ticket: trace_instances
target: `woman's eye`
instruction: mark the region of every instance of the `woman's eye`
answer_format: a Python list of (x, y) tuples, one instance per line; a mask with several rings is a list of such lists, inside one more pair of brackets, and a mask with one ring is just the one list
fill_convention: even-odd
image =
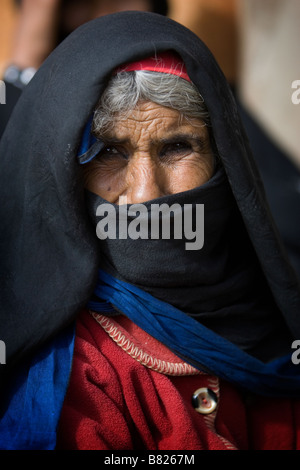
[(112, 158), (118, 158), (127, 159), (127, 155), (125, 151), (124, 150), (112, 145), (111, 146), (107, 146), (103, 148), (103, 150), (99, 153), (98, 157), (99, 159)]
[(185, 157), (183, 156), (190, 154), (193, 150), (192, 146), (190, 143), (186, 142), (174, 142), (176, 143), (171, 143), (164, 146), (160, 152), (160, 157), (164, 158), (164, 157), (168, 158), (179, 156)]

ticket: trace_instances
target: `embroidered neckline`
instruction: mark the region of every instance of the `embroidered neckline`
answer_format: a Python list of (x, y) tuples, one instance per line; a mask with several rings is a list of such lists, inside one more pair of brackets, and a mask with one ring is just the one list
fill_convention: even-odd
[(136, 345), (132, 339), (129, 339), (114, 320), (105, 316), (92, 311), (89, 312), (97, 322), (112, 339), (115, 343), (134, 359), (146, 367), (164, 375), (177, 376), (183, 376), (204, 374), (202, 372), (190, 365), (178, 359), (178, 362), (173, 362), (162, 360), (144, 351), (140, 346)]

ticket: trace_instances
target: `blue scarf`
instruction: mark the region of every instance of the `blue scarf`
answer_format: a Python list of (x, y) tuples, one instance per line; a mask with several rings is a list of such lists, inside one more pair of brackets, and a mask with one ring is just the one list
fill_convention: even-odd
[(99, 270), (98, 283), (94, 293), (99, 300), (92, 301), (87, 305), (91, 310), (108, 315), (114, 314), (116, 310), (121, 312), (146, 332), (164, 344), (177, 355), (200, 370), (209, 371), (220, 378), (235, 384), (246, 391), (265, 396), (300, 398), (300, 366), (293, 364), (290, 354), (267, 363), (261, 361), (246, 353), (232, 343), (213, 332), (191, 317), (170, 305), (157, 299), (135, 286), (116, 279), (103, 271)]

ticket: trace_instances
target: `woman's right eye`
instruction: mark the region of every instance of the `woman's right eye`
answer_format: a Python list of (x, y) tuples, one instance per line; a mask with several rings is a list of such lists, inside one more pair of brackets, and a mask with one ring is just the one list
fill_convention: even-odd
[(128, 159), (128, 157), (127, 153), (124, 149), (117, 146), (111, 145), (109, 145), (104, 147), (97, 157), (98, 160), (111, 159)]

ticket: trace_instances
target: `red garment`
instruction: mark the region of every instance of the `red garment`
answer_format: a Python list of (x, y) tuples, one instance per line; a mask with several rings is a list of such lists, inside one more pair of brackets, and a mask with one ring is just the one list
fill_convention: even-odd
[[(57, 447), (61, 449), (106, 450), (215, 450), (237, 449), (286, 450), (300, 449), (300, 402), (291, 400), (242, 396), (234, 387), (212, 376), (197, 371), (173, 355), (167, 348), (144, 332), (123, 316), (109, 318), (98, 315), (98, 321), (85, 311), (78, 320), (72, 374), (59, 425)], [(217, 398), (217, 408), (209, 414), (202, 414), (196, 411), (192, 403), (192, 395), (199, 387), (213, 390)]]

